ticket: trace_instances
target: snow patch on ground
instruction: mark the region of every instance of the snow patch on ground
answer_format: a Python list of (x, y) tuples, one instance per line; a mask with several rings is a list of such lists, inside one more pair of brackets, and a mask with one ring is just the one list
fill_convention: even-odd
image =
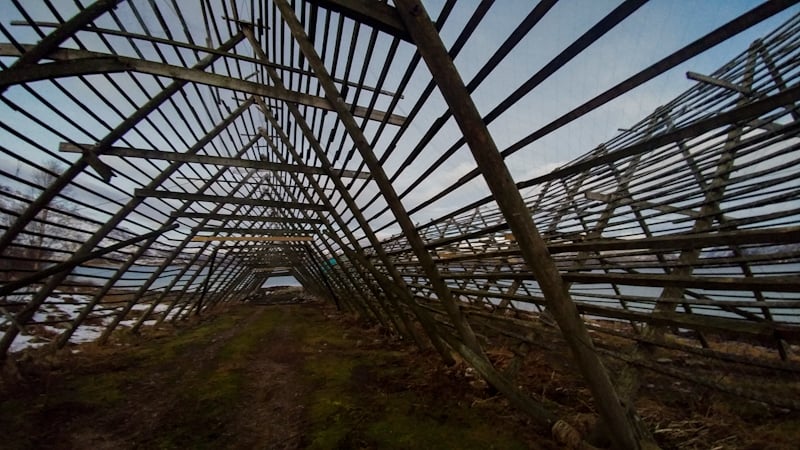
[(70, 342), (75, 343), (83, 343), (92, 342), (98, 339), (102, 334), (106, 328), (105, 326), (93, 326), (85, 325), (78, 328), (73, 334), (70, 339)]
[[(53, 293), (34, 314), (33, 321), (41, 323), (26, 327), (29, 334), (20, 333), (13, 342), (9, 350), (11, 352), (19, 352), (26, 349), (40, 347), (49, 343), (69, 328), (71, 323), (92, 300), (92, 296), (72, 293)], [(71, 343), (79, 344), (96, 341), (114, 320), (117, 313), (121, 312), (123, 307), (119, 306), (103, 310), (100, 304), (97, 309), (91, 313), (89, 317), (93, 315), (103, 315), (91, 319), (91, 324), (85, 324), (77, 328), (70, 338)], [(0, 313), (0, 334), (10, 326), (10, 321), (6, 315)], [(141, 314), (151, 307), (150, 303), (141, 303), (133, 306), (132, 310)], [(33, 297), (29, 296), (18, 296), (13, 298), (9, 297), (5, 300), (25, 304)], [(168, 309), (168, 303), (157, 304), (152, 313), (162, 313)], [(137, 322), (138, 317), (120, 322), (120, 326), (131, 327)], [(156, 320), (147, 320), (142, 325), (151, 326), (156, 324)]]
[(49, 341), (42, 340), (42, 338), (38, 336), (32, 335), (19, 334), (16, 338), (12, 343), (9, 350), (11, 352), (18, 352), (28, 348), (36, 348), (44, 345), (48, 343)]

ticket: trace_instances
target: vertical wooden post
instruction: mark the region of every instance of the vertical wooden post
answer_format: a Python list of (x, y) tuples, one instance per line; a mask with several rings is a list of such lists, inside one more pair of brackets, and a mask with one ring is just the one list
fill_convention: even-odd
[(594, 397), (599, 411), (610, 432), (612, 440), (617, 448), (640, 448), (646, 438), (641, 431), (629, 408), (622, 404), (606, 369), (595, 350), (594, 345), (560, 274), (542, 239), (505, 163), (465, 86), (437, 31), (419, 0), (396, 0), (398, 12), (450, 108), (497, 203), (519, 243), (522, 255), (534, 274), (545, 296), (548, 305), (576, 359)]

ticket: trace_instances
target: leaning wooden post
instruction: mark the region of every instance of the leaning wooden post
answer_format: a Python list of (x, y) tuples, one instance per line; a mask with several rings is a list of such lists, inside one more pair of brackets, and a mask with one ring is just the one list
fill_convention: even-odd
[[(421, 323), (432, 344), (442, 357), (446, 364), (451, 365), (455, 362), (433, 323), (432, 318), (427, 318), (425, 310), (415, 307), (415, 300), (407, 289), (402, 278), (383, 249), (381, 244), (367, 222), (359, 208), (336, 173), (322, 148), (296, 105), (292, 103), (286, 103), (286, 107), (294, 118), (298, 126), (338, 191), (356, 219), (391, 276), (391, 280), (387, 279), (364, 255), (362, 251), (355, 251), (353, 255), (348, 254), (349, 257), (355, 256), (359, 263), (371, 273), (387, 294), (387, 298), (391, 300), (393, 296), (401, 300), (409, 306)], [(269, 61), (248, 26), (244, 26), (242, 30), (254, 44), (254, 49), (260, 60)], [(276, 88), (285, 89), (282, 81), (275, 70), (266, 65), (266, 69)], [(341, 222), (340, 227), (350, 240), (354, 239), (346, 224)], [(292, 151), (292, 146), (287, 146), (288, 150)], [(283, 134), (278, 125), (279, 134)], [(281, 138), (285, 143), (287, 138)], [(298, 160), (299, 155), (293, 157)]]
[(419, 0), (396, 0), (398, 12), (452, 112), (497, 203), (519, 243), (522, 255), (534, 274), (544, 294), (548, 304), (592, 392), (598, 409), (610, 432), (612, 441), (617, 448), (639, 448), (648, 438), (641, 434), (635, 418), (627, 406), (622, 404), (607, 371), (595, 349), (593, 343), (562, 278), (543, 240), (535, 226), (531, 215), (504, 161), (465, 86), (437, 31)]
[(278, 7), (284, 20), (322, 87), (326, 96), (370, 171), (381, 192), (407, 238), (433, 288), (462, 340), (476, 354), (485, 356), (481, 347), (466, 318), (456, 304), (448, 287), (439, 273), (431, 256), (426, 249), (423, 241), (379, 161), (350, 110), (342, 98), (335, 84), (309, 39), (290, 5), (284, 0), (275, 0), (274, 4)]

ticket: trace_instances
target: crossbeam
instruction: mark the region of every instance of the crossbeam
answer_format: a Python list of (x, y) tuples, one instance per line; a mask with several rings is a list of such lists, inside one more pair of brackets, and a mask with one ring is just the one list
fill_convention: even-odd
[(360, 23), (366, 24), (400, 39), (411, 42), (409, 35), (395, 8), (385, 3), (368, 0), (308, 0), (311, 3), (339, 13)]
[(147, 197), (190, 201), (220, 203), (239, 204), (244, 205), (291, 209), (304, 209), (318, 211), (326, 211), (325, 207), (321, 205), (293, 202), (288, 202), (268, 200), (255, 198), (246, 198), (222, 196), (203, 194), (162, 191), (151, 189), (136, 189), (133, 194), (137, 197)]
[[(190, 163), (209, 164), (223, 166), (275, 171), (283, 171), (317, 175), (325, 175), (326, 173), (321, 167), (276, 163), (260, 160), (253, 160), (237, 158), (203, 155), (122, 147), (110, 147), (103, 154), (107, 155), (125, 157), (184, 162)], [(92, 149), (92, 144), (74, 144), (62, 142), (59, 147), (59, 151), (70, 153), (79, 153)], [(364, 179), (369, 178), (369, 173), (341, 169), (337, 172), (341, 177)]]
[[(257, 58), (232, 53), (209, 47), (143, 34), (100, 27), (93, 25), (88, 25), (81, 28), (79, 31), (116, 36), (157, 43), (225, 57), (269, 67), (310, 77), (316, 77), (313, 72), (286, 65), (262, 61)], [(336, 82), (349, 86), (359, 88), (365, 91), (376, 92), (388, 96), (395, 96), (397, 93), (339, 78), (334, 78)], [(37, 21), (31, 23), (21, 20), (13, 20), (9, 23), (14, 26), (29, 26), (33, 25), (43, 28), (58, 28), (61, 24), (57, 22)]]
[(300, 233), (314, 233), (314, 230), (302, 230), (280, 229), (258, 228), (236, 227), (219, 227), (208, 226), (204, 227), (198, 227), (193, 231), (198, 232), (237, 233), (258, 234), (285, 235), (294, 235)]
[(219, 241), (223, 242), (232, 241), (253, 241), (276, 242), (295, 242), (312, 241), (314, 237), (306, 236), (193, 236), (190, 241), (202, 242), (213, 241)]
[[(46, 56), (56, 62), (25, 66), (0, 72), (0, 89), (4, 89), (11, 85), (64, 77), (108, 73), (126, 72), (130, 71), (173, 78), (275, 99), (335, 112), (335, 108), (327, 99), (298, 92), (280, 89), (223, 75), (173, 65), (121, 56), (81, 50), (60, 48)], [(393, 114), (386, 118), (387, 113), (376, 110), (369, 110), (361, 106), (347, 105), (354, 115), (377, 121), (387, 120), (391, 124), (401, 126), (405, 121), (405, 117)], [(0, 44), (0, 56), (21, 56), (19, 49), (12, 44)], [(32, 49), (33, 45), (20, 45), (24, 49)]]
[(170, 213), (170, 217), (175, 218), (207, 219), (225, 221), (247, 221), (292, 224), (319, 224), (323, 223), (320, 219), (310, 219), (283, 217), (271, 217), (259, 215), (212, 213), (207, 213), (185, 212), (174, 211)]

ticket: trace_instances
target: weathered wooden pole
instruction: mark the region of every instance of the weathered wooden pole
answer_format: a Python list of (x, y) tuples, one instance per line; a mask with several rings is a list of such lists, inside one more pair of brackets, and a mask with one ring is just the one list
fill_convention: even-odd
[(431, 73), (464, 135), (472, 154), (499, 207), (518, 241), (523, 257), (535, 276), (545, 296), (549, 308), (557, 322), (591, 390), (602, 418), (606, 424), (616, 447), (628, 449), (641, 448), (648, 440), (647, 434), (642, 432), (629, 405), (623, 405), (604, 365), (598, 355), (593, 343), (561, 276), (503, 159), (464, 84), (438, 33), (419, 0), (396, 0), (397, 10)]
[(285, 0), (276, 0), (275, 4), (279, 9), (284, 20), (323, 88), (326, 97), (333, 106), (342, 124), (347, 131), (370, 171), (375, 181), (412, 247), (434, 290), (445, 308), (452, 323), (466, 345), (477, 354), (482, 355), (483, 351), (473, 331), (455, 302), (446, 284), (439, 273), (431, 256), (426, 249), (420, 236), (366, 138), (340, 94), (325, 66), (304, 31), (291, 6)]
[[(353, 257), (369, 270), (390, 298), (395, 297), (402, 300), (417, 316), (431, 342), (447, 364), (453, 364), (454, 360), (431, 320), (426, 317), (425, 312), (415, 307), (415, 301), (406, 288), (404, 281), (383, 249), (381, 244), (358, 206), (347, 190), (340, 178), (335, 172), (327, 156), (297, 106), (288, 102), (286, 106), (323, 167), (328, 173), (336, 188), (372, 245), (391, 276), (391, 281), (382, 273), (359, 251), (347, 256)], [(249, 27), (244, 26), (242, 31), (246, 34), (253, 45), (257, 56), (264, 61), (269, 61)], [(285, 89), (281, 78), (273, 68), (265, 67), (276, 88)], [(343, 232), (352, 234), (343, 221), (340, 225)], [(283, 142), (289, 142), (286, 138), (282, 137)], [(281, 130), (278, 134), (285, 134)], [(280, 126), (275, 128), (280, 131)], [(287, 147), (290, 151), (293, 147)]]
[[(420, 264), (459, 335), (458, 339), (446, 332), (436, 333), (443, 339), (485, 378), (520, 408), (546, 422), (552, 425), (554, 417), (547, 409), (523, 394), (504, 376), (492, 365), (484, 353), (463, 313), (453, 298), (449, 288), (440, 274), (420, 235), (410, 218), (365, 136), (342, 99), (331, 77), (289, 4), (284, 0), (274, 0), (283, 18), (323, 88), (326, 96), (334, 106), (342, 123), (358, 150), (411, 245)], [(433, 328), (432, 317), (413, 301), (408, 304), (416, 313), (426, 331)], [(376, 249), (384, 253), (379, 243)]]

